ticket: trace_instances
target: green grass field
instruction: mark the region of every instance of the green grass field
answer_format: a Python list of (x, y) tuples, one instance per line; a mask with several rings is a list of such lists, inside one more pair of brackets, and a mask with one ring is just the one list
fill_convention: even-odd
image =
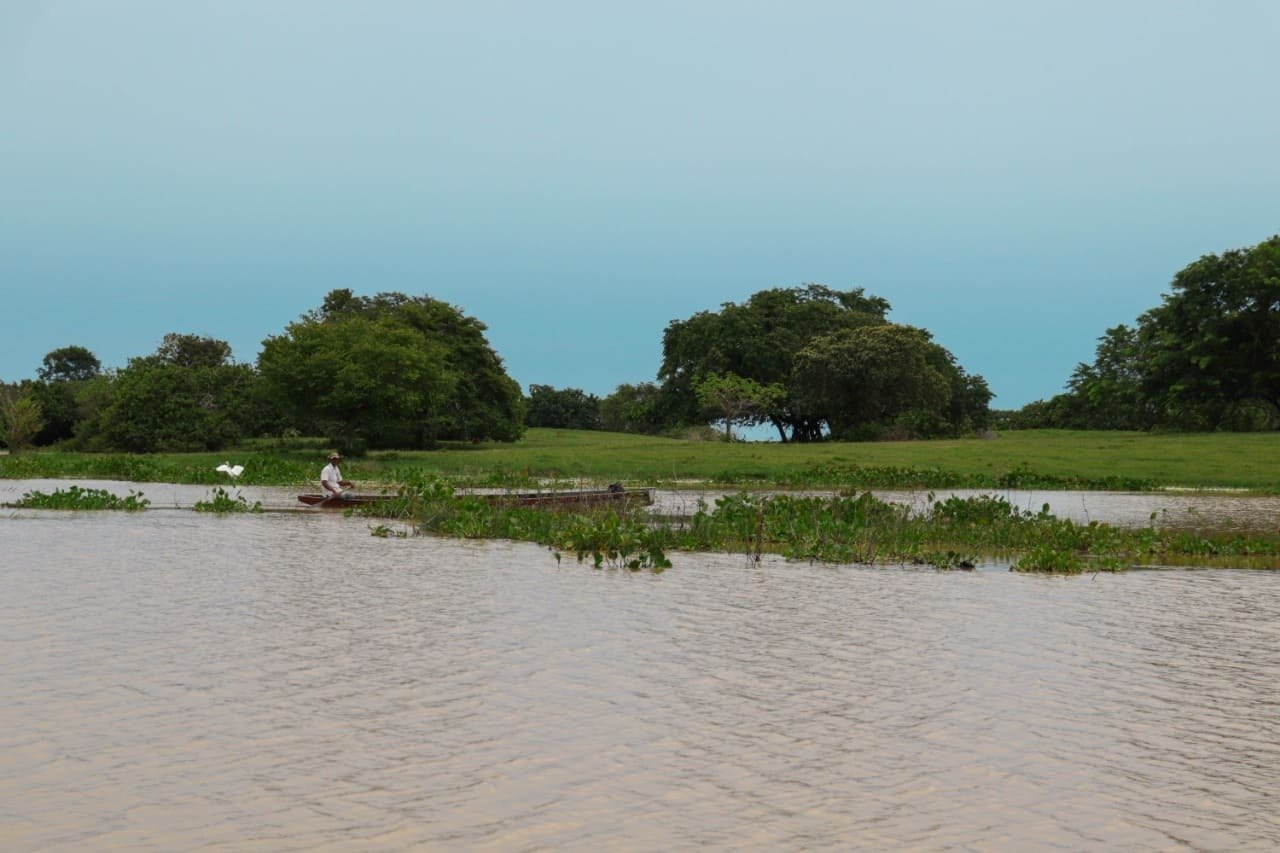
[[(600, 432), (534, 429), (515, 444), (450, 445), (436, 451), (384, 451), (344, 463), (344, 474), (359, 482), (392, 482), (406, 469), (421, 469), (474, 481), (554, 476), (571, 480), (652, 484), (683, 480), (712, 480), (722, 484), (756, 485), (787, 484), (888, 486), (912, 482), (916, 472), (925, 476), (917, 485), (947, 485), (951, 476), (973, 480), (994, 479), (1022, 469), (1049, 481), (1074, 481), (1099, 487), (1117, 479), (1139, 481), (1150, 487), (1231, 488), (1266, 493), (1280, 493), (1280, 433), (1161, 434), (1071, 431), (1025, 431), (1004, 433), (995, 438), (936, 441), (798, 444), (691, 441)], [(262, 440), (240, 449), (221, 452), (135, 456), (40, 452), (0, 457), (0, 478), (91, 477), (145, 481), (220, 482), (223, 478), (212, 471), (219, 462), (259, 460), (245, 471), (244, 483), (289, 484), (313, 480), (323, 463), (323, 445), (316, 441), (284, 443)]]
[(628, 435), (577, 431), (531, 430), (525, 439), (514, 445), (483, 445), (424, 454), (403, 454), (404, 459), (419, 459), (445, 473), (474, 473), (499, 467), (532, 473), (636, 481), (714, 478), (739, 482), (783, 480), (820, 466), (896, 467), (941, 470), (962, 475), (996, 476), (1023, 467), (1047, 476), (1091, 480), (1119, 477), (1151, 481), (1168, 486), (1241, 488), (1269, 492), (1280, 490), (1280, 434), (1164, 434), (1063, 431), (1025, 431), (1005, 433), (996, 438), (931, 441), (805, 444), (696, 442)]

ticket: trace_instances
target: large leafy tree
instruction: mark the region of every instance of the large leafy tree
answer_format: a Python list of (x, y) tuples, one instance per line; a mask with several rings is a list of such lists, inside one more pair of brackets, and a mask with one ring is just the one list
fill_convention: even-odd
[(72, 345), (53, 350), (44, 356), (41, 367), (36, 371), (40, 379), (32, 386), (31, 393), (43, 412), (43, 427), (35, 438), (35, 444), (48, 445), (71, 438), (79, 422), (83, 419), (77, 399), (84, 386), (101, 374), (101, 363), (91, 351), (84, 347)]
[(110, 399), (100, 417), (101, 440), (109, 447), (135, 452), (217, 450), (235, 442), (247, 434), (250, 421), (250, 403), (256, 375), (248, 365), (228, 365), (194, 368), (155, 362), (148, 357), (134, 360), (117, 374), (109, 389)]
[(646, 382), (635, 384), (623, 383), (616, 390), (601, 401), (601, 413), (604, 429), (613, 432), (648, 434), (661, 434), (671, 421), (663, 408), (668, 398), (655, 383)]
[(1177, 273), (1161, 305), (1140, 315), (1136, 327), (1121, 325), (1108, 330), (1098, 343), (1093, 364), (1079, 364), (1067, 383), (1069, 389), (1046, 403), (1032, 404), (1021, 415), (1030, 425), (1103, 429), (1179, 428), (1186, 429), (1273, 429), (1280, 426), (1280, 235), (1255, 246), (1200, 258)]
[(328, 293), (321, 307), (305, 315), (282, 335), (266, 340), (257, 364), (268, 389), (287, 405), (297, 426), (305, 431), (332, 434), (350, 448), (362, 441), (375, 446), (430, 446), (438, 439), (515, 440), (523, 430), (523, 402), (519, 387), (507, 374), (484, 336), (485, 326), (452, 306), (428, 297), (411, 297), (398, 293), (381, 293), (373, 297), (360, 297), (345, 289)]
[(730, 373), (721, 375), (713, 374), (702, 378), (696, 385), (695, 390), (700, 404), (715, 419), (725, 423), (725, 437), (729, 442), (733, 440), (732, 428), (735, 423), (750, 426), (760, 423), (769, 411), (778, 411), (787, 392), (780, 384), (762, 385), (752, 380)]
[(1143, 341), (1137, 328), (1122, 324), (1107, 330), (1098, 341), (1094, 363), (1079, 363), (1067, 383), (1069, 391), (1058, 400), (1056, 412), (1066, 426), (1087, 429), (1147, 429), (1155, 423), (1156, 415), (1143, 392), (1141, 385), (1146, 360), (1142, 354)]
[(216, 339), (170, 332), (153, 354), (134, 358), (104, 384), (96, 379), (85, 383), (76, 392), (77, 411), (82, 418), (75, 431), (75, 442), (89, 448), (118, 449), (136, 452), (216, 450), (256, 433), (263, 417), (258, 410), (257, 375), (252, 366), (231, 363), (231, 345)]
[(415, 331), (389, 317), (375, 318), (355, 315), (324, 322), (302, 322), (290, 326), (287, 334), (265, 340), (258, 364), (264, 382), (304, 432), (334, 436), (348, 449), (358, 447), (357, 441), (378, 441), (423, 419), (422, 430), (430, 430), (425, 420), (433, 403), (447, 396), (443, 345), (425, 340)]
[(101, 372), (101, 362), (90, 350), (81, 346), (72, 345), (53, 350), (45, 355), (37, 372), (39, 379), (45, 382), (71, 382), (89, 380)]
[(232, 351), (228, 342), (217, 339), (190, 334), (167, 333), (164, 337), (154, 357), (162, 363), (191, 368), (206, 367), (217, 367), (231, 363)]
[(1174, 425), (1215, 428), (1232, 426), (1243, 408), (1261, 408), (1269, 426), (1275, 427), (1280, 413), (1280, 235), (1252, 247), (1202, 257), (1179, 272), (1172, 281), (1172, 292), (1163, 297), (1163, 303), (1139, 318), (1143, 366), (1141, 383), (1143, 394), (1159, 409), (1163, 420)]
[(29, 388), (11, 387), (0, 388), (0, 442), (12, 452), (17, 453), (31, 444), (43, 426), (43, 415), (40, 403), (29, 392)]
[(527, 405), (526, 424), (530, 427), (593, 430), (602, 429), (600, 399), (577, 388), (557, 389), (548, 385), (532, 384), (529, 388)]
[(780, 385), (786, 390), (762, 416), (776, 428), (782, 441), (815, 439), (821, 435), (821, 417), (805, 408), (791, 381), (796, 354), (819, 335), (885, 323), (890, 304), (884, 299), (866, 294), (862, 288), (839, 292), (823, 285), (809, 284), (798, 287), (771, 289), (754, 294), (743, 304), (725, 303), (718, 312), (702, 311), (687, 319), (670, 323), (663, 336), (663, 360), (659, 373), (672, 415), (687, 422), (700, 421), (700, 406), (696, 392), (697, 384), (709, 376), (732, 374), (765, 386)]
[(951, 358), (922, 330), (902, 325), (889, 324), (842, 330), (815, 339), (797, 354), (793, 379), (800, 403), (826, 420), (834, 438), (860, 438), (868, 427), (888, 424), (912, 412), (919, 417), (944, 419), (951, 400), (952, 385), (943, 367)]

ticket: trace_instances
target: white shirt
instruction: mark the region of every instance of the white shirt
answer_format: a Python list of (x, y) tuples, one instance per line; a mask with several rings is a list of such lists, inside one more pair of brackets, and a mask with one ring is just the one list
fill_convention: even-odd
[[(342, 491), (341, 482), (342, 478), (337, 464), (330, 462), (322, 469), (321, 476), (321, 482), (322, 490), (327, 497), (330, 494), (338, 493)], [(330, 489), (325, 487), (324, 483), (332, 483), (335, 489)]]

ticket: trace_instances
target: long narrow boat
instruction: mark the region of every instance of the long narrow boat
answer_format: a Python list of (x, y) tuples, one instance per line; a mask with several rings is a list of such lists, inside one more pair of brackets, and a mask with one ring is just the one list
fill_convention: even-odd
[(374, 504), (390, 500), (396, 496), (390, 495), (366, 495), (356, 494), (341, 496), (328, 496), (320, 494), (302, 494), (297, 496), (300, 502), (309, 506), (319, 506), (325, 508), (341, 509)]
[[(615, 488), (592, 490), (513, 493), (494, 493), (459, 495), (478, 498), (494, 505), (552, 508), (561, 507), (620, 506), (646, 506), (654, 503), (649, 489), (630, 489)], [(327, 497), (321, 494), (300, 494), (297, 499), (303, 504), (324, 508), (342, 509), (376, 504), (393, 499), (395, 495), (377, 495), (357, 494)]]
[(653, 502), (650, 490), (644, 489), (631, 490), (614, 487), (608, 489), (556, 492), (502, 493), (473, 495), (493, 504), (509, 506), (548, 507), (620, 506), (647, 506)]

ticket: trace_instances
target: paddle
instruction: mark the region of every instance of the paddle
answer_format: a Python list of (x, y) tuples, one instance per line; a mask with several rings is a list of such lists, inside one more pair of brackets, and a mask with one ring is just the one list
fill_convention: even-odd
[[(340, 497), (343, 492), (330, 492), (329, 495), (318, 502), (309, 506), (309, 508), (319, 508), (335, 497)], [(352, 483), (342, 479), (339, 483), (340, 487), (344, 490), (351, 487)]]
[(339, 493), (331, 493), (320, 501), (310, 505), (307, 507), (312, 509), (321, 507), (334, 497), (338, 496)]

